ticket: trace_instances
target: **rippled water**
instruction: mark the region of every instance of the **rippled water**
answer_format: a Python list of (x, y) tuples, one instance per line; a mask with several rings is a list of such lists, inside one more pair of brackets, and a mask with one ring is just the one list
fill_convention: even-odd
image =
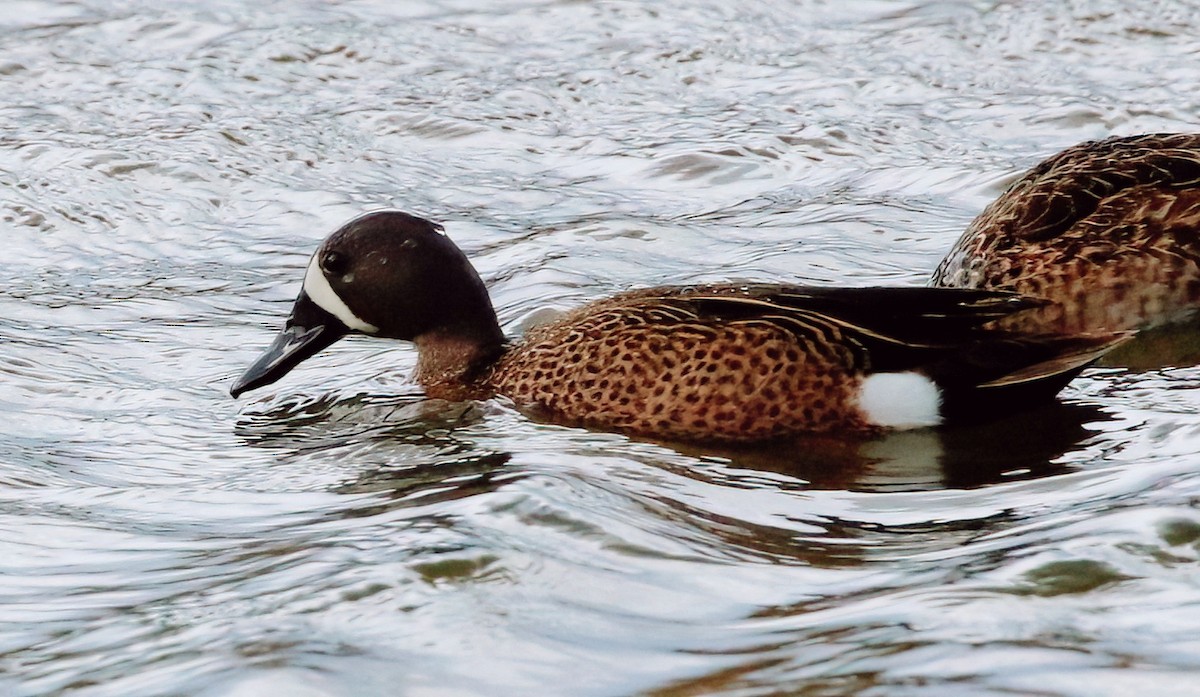
[(228, 399), (228, 382), (267, 344), (293, 299), (309, 252), (330, 229), (364, 210), (395, 205), (442, 221), (477, 263), (511, 332), (539, 313), (635, 286), (703, 279), (920, 284), (973, 215), (1020, 170), (1066, 145), (1111, 134), (1196, 129), (1200, 102), (1200, 16), (1191, 2), (682, 2), (190, 2), (14, 1), (0, 12), (0, 226), (7, 246), (0, 295), (0, 695), (620, 695), (1194, 694), (1200, 655), (1199, 370), (1091, 370), (1055, 406), (995, 424), (941, 433), (904, 433), (863, 443), (816, 442), (792, 452), (720, 451), (662, 445), (532, 422), (500, 404), (429, 403), (408, 381), (412, 349), (364, 339), (345, 342), (249, 400)]

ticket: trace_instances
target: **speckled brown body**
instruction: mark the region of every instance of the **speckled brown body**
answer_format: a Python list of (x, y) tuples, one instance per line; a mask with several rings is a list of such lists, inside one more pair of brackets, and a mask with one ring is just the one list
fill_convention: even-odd
[(499, 362), (489, 381), (494, 390), (523, 406), (534, 406), (571, 422), (681, 439), (761, 440), (801, 431), (859, 430), (868, 428), (854, 402), (861, 371), (861, 357), (855, 355), (836, 326), (811, 329), (824, 332), (821, 341), (808, 341), (774, 323), (760, 319), (737, 321), (706, 321), (682, 308), (664, 304), (661, 291), (624, 294), (580, 309), (551, 324), (530, 330), (518, 351), (510, 352)]
[(1077, 145), (1047, 160), (1024, 175), (975, 219), (934, 273), (931, 285), (1007, 290), (1054, 301), (1054, 305), (1006, 318), (1002, 325), (1013, 330), (1075, 332), (1140, 328), (1175, 321), (1200, 306), (1200, 134), (1174, 134), (1116, 138)]

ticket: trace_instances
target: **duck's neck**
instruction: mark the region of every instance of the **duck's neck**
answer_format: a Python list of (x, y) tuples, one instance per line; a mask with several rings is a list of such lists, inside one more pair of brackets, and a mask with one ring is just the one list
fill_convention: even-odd
[(416, 378), (429, 397), (457, 401), (468, 399), (482, 399), (492, 396), (485, 384), (490, 369), (503, 354), (506, 349), (503, 335), (496, 324), (484, 332), (449, 329), (440, 329), (417, 336), (415, 343), (419, 353)]

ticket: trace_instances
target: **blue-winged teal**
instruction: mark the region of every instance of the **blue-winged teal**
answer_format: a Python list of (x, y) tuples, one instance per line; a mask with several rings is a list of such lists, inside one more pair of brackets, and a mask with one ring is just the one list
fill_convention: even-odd
[(231, 388), (233, 396), (276, 381), (299, 363), (350, 332), (415, 342), (419, 355), (415, 377), (431, 398), (468, 399), (499, 395), (560, 421), (674, 439), (736, 441), (764, 440), (802, 432), (931, 426), (955, 414), (1051, 397), (1079, 370), (1124, 338), (1116, 334), (1069, 337), (1030, 337), (981, 328), (981, 324), (1041, 305), (1038, 301), (990, 291), (923, 288), (818, 288), (778, 285), (714, 285), (639, 289), (584, 306), (509, 343), (502, 334), (484, 285), (467, 259), (437, 224), (401, 212), (368, 213), (327, 237), (309, 262), (301, 291), (285, 327), (268, 350)]
[(1155, 134), (1087, 142), (1065, 150), (1032, 168), (976, 218), (933, 274), (932, 286), (1005, 290), (1052, 301), (1047, 306), (1005, 320), (1003, 325), (1016, 330), (1046, 332), (1080, 332), (1146, 328), (1186, 318), (1200, 303), (1200, 134)]

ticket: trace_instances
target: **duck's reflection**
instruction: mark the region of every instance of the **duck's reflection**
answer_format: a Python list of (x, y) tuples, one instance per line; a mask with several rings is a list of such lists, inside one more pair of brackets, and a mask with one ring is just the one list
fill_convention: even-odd
[[(763, 446), (721, 446), (655, 442), (690, 457), (728, 460), (728, 476), (735, 480), (738, 471), (776, 473), (807, 482), (807, 488), (870, 491), (911, 491), (978, 487), (1000, 482), (1041, 477), (1068, 471), (1062, 457), (1094, 435), (1095, 425), (1112, 417), (1094, 404), (1052, 402), (1027, 410), (980, 422), (937, 429), (892, 432), (870, 437), (809, 436)], [(355, 479), (339, 485), (342, 491), (391, 490), (407, 496), (424, 481), (433, 486), (450, 478), (466, 475), (461, 468), (497, 469), (510, 459), (512, 454), (479, 447), (463, 430), (487, 420), (488, 403), (429, 400), (416, 393), (399, 397), (359, 396), (273, 403), (263, 410), (243, 414), (234, 431), (249, 445), (278, 450), (283, 461), (295, 464), (317, 456), (354, 464)]]
[(277, 447), (303, 450), (347, 440), (361, 434), (377, 436), (386, 435), (401, 439), (437, 437), (443, 429), (459, 428), (478, 422), (483, 418), (478, 403), (426, 399), (419, 392), (392, 396), (361, 394), (350, 396), (327, 395), (317, 396), (296, 396), (268, 402), (241, 413), (233, 432), (248, 445), (268, 448)]
[(932, 429), (892, 432), (868, 438), (809, 437), (767, 446), (701, 449), (686, 445), (674, 447), (688, 454), (727, 457), (732, 468), (780, 473), (807, 481), (812, 488), (870, 491), (911, 491), (950, 488), (972, 488), (1005, 481), (1041, 477), (1066, 471), (1070, 466), (1060, 463), (1061, 458), (1094, 434), (1088, 425), (1112, 418), (1096, 405), (1052, 402), (1032, 409), (983, 422)]
[[(832, 568), (859, 567), (874, 540), (934, 529), (950, 543), (1008, 519), (1006, 509), (991, 509), (956, 520), (890, 522), (856, 516), (854, 507), (825, 506), (818, 512), (805, 507), (814, 489), (878, 492), (934, 491), (1051, 475), (1069, 470), (1065, 455), (1093, 436), (1092, 425), (1109, 417), (1093, 405), (1053, 403), (996, 420), (951, 428), (892, 433), (867, 439), (810, 438), (758, 448), (722, 448), (658, 444), (653, 447), (606, 434), (602, 444), (589, 431), (531, 425), (511, 411), (497, 419), (495, 402), (442, 402), (415, 393), (399, 397), (370, 396), (267, 403), (257, 412), (244, 413), (235, 431), (246, 443), (273, 451), (290, 477), (303, 477), (307, 486), (360, 497), (329, 510), (338, 519), (370, 517), (404, 509), (406, 517), (443, 528), (454, 525), (443, 503), (491, 494), (533, 475), (588, 483), (603, 492), (612, 484), (609, 471), (592, 465), (596, 456), (649, 466), (604, 497), (617, 503), (602, 512), (587, 533), (607, 540), (612, 547), (640, 555), (661, 553), (660, 549), (623, 538), (604, 523), (642, 509), (646, 515), (632, 525), (652, 527), (693, 553)], [(743, 516), (726, 487), (749, 491), (778, 490), (766, 500), (749, 494), (743, 501), (767, 502), (777, 514)], [(533, 526), (545, 524), (547, 500), (532, 495), (515, 505), (530, 507), (526, 521)], [(590, 519), (592, 503), (575, 508), (570, 497), (549, 507), (563, 507), (561, 520)], [(655, 479), (655, 469), (703, 483), (701, 487), (681, 486), (678, 478)], [(522, 436), (492, 434), (504, 427), (530, 430), (529, 451)], [(544, 456), (550, 441), (561, 454), (560, 463)], [(715, 497), (694, 496), (707, 490)]]
[[(382, 493), (393, 500), (422, 505), (460, 498), (495, 489), (521, 475), (514, 473), (495, 478), (512, 456), (508, 453), (482, 449), (454, 434), (484, 419), (479, 403), (429, 400), (418, 394), (395, 397), (360, 395), (349, 397), (296, 398), (268, 405), (261, 411), (243, 413), (234, 431), (246, 444), (276, 451), (283, 465), (298, 468), (317, 459), (340, 470), (331, 488), (343, 494)], [(370, 515), (377, 511), (370, 507), (358, 509), (356, 515)]]
[(1121, 367), (1136, 371), (1156, 370), (1167, 367), (1187, 367), (1200, 365), (1200, 314), (1185, 321), (1140, 331), (1134, 339), (1120, 346), (1099, 361), (1098, 365), (1110, 367)]

